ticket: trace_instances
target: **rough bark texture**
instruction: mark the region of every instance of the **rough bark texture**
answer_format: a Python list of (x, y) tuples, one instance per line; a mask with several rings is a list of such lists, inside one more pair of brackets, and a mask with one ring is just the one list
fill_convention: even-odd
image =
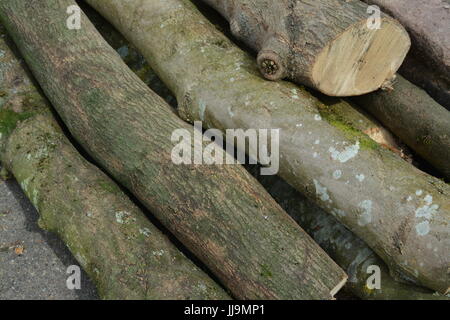
[[(424, 288), (396, 281), (390, 274), (385, 263), (361, 240), (334, 218), (311, 202), (281, 179), (273, 176), (260, 176), (255, 172), (253, 173), (274, 198), (313, 238), (348, 274), (349, 280), (346, 284), (346, 288), (361, 299), (392, 300), (449, 300), (449, 298)], [(368, 266), (379, 266), (381, 278), (379, 289), (368, 286), (372, 272), (368, 273)]]
[(330, 96), (351, 96), (364, 94), (380, 88), (385, 82), (393, 77), (403, 61), (410, 47), (409, 36), (401, 25), (388, 16), (383, 15), (380, 29), (367, 27), (370, 15), (367, 11), (367, 5), (359, 1), (323, 0), (286, 0), (282, 1), (264, 0), (202, 0), (218, 10), (230, 23), (232, 33), (258, 52), (257, 60), (261, 71), (266, 78), (276, 80), (286, 77), (298, 83), (313, 87)]
[(367, 95), (353, 98), (357, 103), (371, 113), (403, 141), (442, 173), (446, 178), (450, 180), (450, 112), (437, 103), (424, 91), (400, 76), (398, 76), (392, 90), (384, 91), (381, 90)]
[(417, 56), (422, 58), (425, 63), (430, 67), (440, 71), (444, 75), (447, 80), (450, 80), (450, 38), (448, 35), (450, 28), (450, 0), (398, 0), (394, 1), (390, 0), (362, 0), (367, 3), (378, 5), (381, 9), (390, 14), (400, 21), (405, 27), (411, 36), (412, 40), (412, 53)]
[[(386, 265), (366, 244), (354, 235), (339, 222), (308, 200), (297, 191), (288, 185), (282, 179), (274, 177), (260, 176), (257, 167), (247, 167), (278, 202), (326, 251), (349, 275), (351, 282), (347, 282), (346, 287), (354, 294), (363, 299), (383, 299), (442, 300), (448, 298), (423, 288), (397, 282), (390, 276)], [(122, 37), (112, 26), (89, 7), (82, 8), (108, 43), (119, 52), (126, 63), (145, 83), (162, 95), (169, 101), (174, 102), (175, 98), (171, 95), (167, 88), (148, 66), (146, 61), (139, 52)], [(385, 129), (375, 120), (356, 108), (348, 108), (346, 104), (337, 103), (330, 107), (334, 113), (359, 130), (368, 134), (371, 138), (387, 148), (397, 153), (409, 161), (411, 161), (405, 147), (398, 143), (391, 133)], [(382, 282), (382, 290), (371, 290), (365, 285), (368, 278), (367, 265), (380, 265)], [(357, 256), (364, 258), (356, 260)]]
[(121, 61), (120, 57), (101, 37), (83, 13), (81, 30), (69, 30), (66, 26), (66, 9), (75, 2), (68, 0), (25, 1), (8, 0), (0, 2), (0, 16), (45, 92), (74, 136), (99, 163), (136, 195), (175, 236), (216, 274), (237, 298), (329, 299), (345, 283), (346, 275), (300, 227), (291, 219), (242, 166), (230, 165), (175, 165), (171, 156), (174, 144), (170, 139), (176, 129), (184, 129), (193, 136), (195, 129), (178, 118), (164, 101), (154, 93)]
[[(280, 175), (293, 186), (317, 203), (326, 211), (334, 215), (362, 239), (385, 260), (392, 272), (400, 271), (426, 286), (445, 293), (449, 286), (449, 250), (450, 240), (448, 224), (450, 211), (450, 186), (439, 180), (423, 173), (385, 149), (332, 113), (328, 112), (330, 108), (299, 87), (285, 82), (268, 82), (261, 78), (252, 58), (237, 48), (208, 22), (188, 0), (122, 1), (87, 0), (137, 46), (160, 77), (175, 94), (180, 105), (180, 115), (188, 121), (202, 120), (204, 127), (224, 130), (228, 128), (280, 128)], [(139, 12), (142, 18), (136, 17), (134, 12)]]
[(225, 299), (229, 298), (223, 290), (179, 251), (145, 216), (126, 196), (114, 182), (80, 155), (69, 142), (53, 117), (47, 101), (38, 90), (5, 36), (5, 30), (0, 25), (0, 159), (14, 175), (40, 214), (39, 225), (57, 234), (66, 244), (97, 286), (100, 296), (105, 299)]
[(421, 87), (427, 91), (429, 95), (448, 110), (450, 111), (450, 80), (447, 80), (438, 69), (429, 67), (422, 62), (420, 58), (414, 57), (414, 54), (409, 54), (405, 60), (399, 71), (404, 77), (416, 85)]

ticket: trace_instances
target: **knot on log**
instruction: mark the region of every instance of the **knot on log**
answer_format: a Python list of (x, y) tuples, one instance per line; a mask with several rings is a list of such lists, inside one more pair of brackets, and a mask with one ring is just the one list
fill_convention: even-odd
[(260, 70), (264, 77), (269, 80), (275, 81), (283, 79), (285, 76), (285, 71), (286, 69), (279, 55), (273, 51), (264, 50), (258, 54), (257, 63)]

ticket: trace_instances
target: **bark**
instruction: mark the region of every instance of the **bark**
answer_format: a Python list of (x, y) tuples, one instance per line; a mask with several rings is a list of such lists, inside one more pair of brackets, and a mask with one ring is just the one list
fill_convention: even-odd
[(369, 28), (367, 6), (359, 1), (321, 0), (310, 1), (306, 0), (299, 1), (295, 0), (280, 1), (264, 0), (202, 0), (219, 11), (230, 23), (232, 33), (258, 52), (257, 62), (262, 73), (267, 79), (276, 80), (287, 78), (297, 83), (309, 86), (331, 96), (351, 96), (364, 94), (378, 89), (388, 80), (392, 78), (402, 63), (410, 47), (409, 36), (401, 25), (388, 16), (382, 15), (381, 29)]
[(440, 71), (447, 80), (450, 81), (450, 39), (448, 36), (448, 30), (450, 30), (450, 1), (446, 0), (430, 0), (426, 1), (418, 0), (399, 0), (395, 1), (387, 0), (362, 0), (367, 3), (378, 5), (381, 9), (390, 14), (400, 21), (405, 27), (411, 36), (413, 45), (411, 52), (416, 56), (421, 57), (429, 67)]
[[(193, 137), (195, 131), (193, 127), (180, 120), (167, 104), (132, 73), (121, 60), (119, 55), (104, 41), (86, 17), (82, 13), (82, 29), (70, 31), (66, 26), (66, 9), (75, 2), (68, 0), (24, 1), (8, 0), (0, 2), (0, 17), (9, 31), (45, 92), (73, 135), (94, 159), (127, 188), (188, 248), (208, 267), (237, 298), (329, 299), (345, 283), (346, 275), (300, 227), (290, 218), (242, 166), (232, 165), (176, 165), (172, 160), (173, 143), (171, 138), (176, 129)], [(205, 161), (211, 160), (211, 155), (204, 153)], [(184, 141), (192, 149), (191, 142)]]
[[(252, 173), (282, 207), (287, 212), (306, 230), (347, 273), (351, 281), (346, 283), (346, 288), (361, 299), (404, 300), (447, 300), (449, 298), (424, 288), (399, 282), (390, 276), (387, 266), (363, 241), (358, 238), (334, 218), (326, 213), (287, 184), (282, 179), (275, 177), (260, 176), (254, 168), (249, 168)], [(176, 101), (149, 67), (144, 59), (133, 46), (126, 42), (109, 24), (89, 8), (82, 8), (108, 43), (115, 49), (122, 53), (122, 57), (129, 67), (137, 74), (152, 88), (157, 88), (168, 101)], [(359, 130), (365, 133), (375, 141), (398, 154), (408, 161), (412, 160), (407, 148), (397, 141), (393, 135), (374, 119), (357, 108), (344, 108), (345, 104), (333, 104), (332, 108), (334, 113)], [(369, 275), (366, 268), (371, 265), (380, 266), (381, 276), (381, 290), (371, 290), (366, 286)]]
[(357, 103), (375, 116), (380, 121), (403, 141), (443, 174), (445, 178), (450, 179), (450, 112), (437, 103), (424, 91), (400, 76), (398, 76), (392, 90), (384, 91), (379, 91), (366, 95), (353, 98)]
[(421, 87), (426, 90), (429, 95), (448, 110), (450, 110), (450, 81), (446, 79), (438, 69), (427, 67), (419, 58), (415, 58), (413, 54), (409, 54), (405, 60), (399, 71), (404, 77), (416, 85)]
[[(361, 299), (386, 300), (450, 300), (447, 297), (421, 287), (396, 281), (390, 274), (385, 263), (361, 240), (334, 218), (311, 202), (281, 179), (273, 176), (260, 176), (255, 172), (254, 174), (262, 184), (277, 201), (313, 238), (348, 274), (349, 280), (346, 284), (346, 289)], [(372, 272), (367, 273), (370, 266), (376, 266), (380, 268), (380, 289), (367, 284), (373, 284), (370, 278)]]
[(0, 25), (0, 90), (1, 94), (0, 109), (0, 159), (14, 175), (40, 215), (39, 224), (42, 228), (56, 233), (64, 242), (95, 283), (101, 298), (106, 299), (225, 299), (229, 298), (222, 289), (173, 245), (126, 196), (112, 180), (82, 157), (67, 139), (53, 116), (48, 103), (39, 91), (5, 35), (5, 30)]
[[(393, 273), (399, 271), (426, 286), (445, 293), (449, 286), (449, 276), (447, 272), (450, 256), (448, 252), (450, 241), (448, 223), (450, 211), (450, 187), (440, 180), (425, 174), (385, 149), (332, 113), (328, 107), (301, 88), (286, 82), (270, 82), (262, 80), (252, 58), (237, 48), (201, 15), (192, 3), (186, 0), (156, 0), (149, 2), (87, 0), (91, 5), (99, 11), (111, 22), (141, 51), (155, 71), (178, 98), (180, 115), (187, 121), (202, 120), (205, 128), (217, 128), (223, 131), (229, 128), (244, 129), (280, 129), (280, 175), (293, 186), (318, 204), (327, 212), (333, 214), (383, 258)], [(135, 16), (134, 12), (140, 12), (141, 18)], [(337, 101), (328, 104), (344, 103)]]

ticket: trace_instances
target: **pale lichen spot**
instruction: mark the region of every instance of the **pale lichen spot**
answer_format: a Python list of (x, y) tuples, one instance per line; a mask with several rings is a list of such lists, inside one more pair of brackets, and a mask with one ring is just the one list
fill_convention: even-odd
[(313, 181), (315, 186), (316, 192), (316, 194), (320, 199), (321, 200), (325, 202), (327, 201), (331, 201), (327, 191), (327, 188), (323, 186), (315, 179)]
[(365, 226), (372, 222), (372, 201), (370, 200), (363, 200), (359, 205), (359, 206), (362, 210), (362, 212), (359, 217), (358, 220), (358, 224), (361, 226)]
[(431, 219), (433, 215), (437, 213), (437, 211), (439, 208), (439, 206), (435, 204), (432, 204), (432, 198), (431, 196), (427, 197), (429, 198), (425, 197), (425, 205), (416, 209), (415, 214), (416, 217), (419, 218)]
[(316, 152), (314, 152), (313, 155), (314, 158), (316, 158), (320, 155)]
[(365, 175), (363, 174), (358, 174), (355, 176), (356, 178), (359, 182), (363, 182), (365, 178)]
[(408, 202), (412, 200), (412, 197), (410, 196), (408, 196), (406, 200), (408, 201)]
[(301, 124), (296, 124), (297, 129), (298, 128), (303, 126), (303, 124), (299, 123)]
[(155, 256), (160, 256), (164, 255), (165, 251), (163, 250), (157, 250), (159, 251), (154, 251), (151, 253)]
[(421, 196), (423, 192), (422, 190), (417, 190), (416, 193), (417, 196)]
[(151, 233), (151, 232), (148, 228), (144, 227), (146, 228), (141, 228), (140, 227), (139, 232), (142, 234), (147, 237), (149, 237)]
[(135, 219), (131, 217), (130, 213), (129, 213), (125, 211), (119, 211), (115, 213), (116, 221), (121, 224), (127, 224), (131, 221), (135, 221)]
[(342, 171), (340, 170), (335, 170), (332, 175), (334, 179), (338, 180), (339, 179), (342, 177)]
[(316, 145), (320, 144), (320, 140), (318, 139), (316, 140), (315, 140), (314, 144)]
[(427, 235), (429, 233), (430, 229), (429, 223), (428, 221), (424, 221), (416, 225), (416, 231), (418, 235), (423, 236)]
[(344, 163), (355, 157), (358, 153), (360, 148), (360, 143), (358, 140), (355, 145), (347, 146), (343, 151), (339, 151), (332, 147), (329, 148), (329, 152), (330, 152), (333, 159), (334, 160), (341, 161), (339, 162)]
[(430, 195), (426, 195), (424, 199), (427, 204), (430, 205), (432, 204), (433, 197)]
[(322, 119), (322, 116), (321, 118), (320, 114), (316, 114), (314, 117), (314, 120), (319, 121), (323, 120)]

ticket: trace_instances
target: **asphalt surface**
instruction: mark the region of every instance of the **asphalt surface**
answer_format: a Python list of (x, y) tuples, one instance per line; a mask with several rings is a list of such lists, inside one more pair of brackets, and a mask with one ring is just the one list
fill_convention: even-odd
[(42, 230), (37, 226), (38, 214), (15, 180), (4, 181), (0, 180), (0, 300), (36, 299), (41, 300), (87, 300), (98, 299), (95, 288), (86, 274), (82, 270), (81, 277), (81, 290), (68, 290), (66, 283), (67, 278), (70, 274), (65, 273), (70, 265), (78, 265), (76, 261), (62, 241), (53, 234)]

